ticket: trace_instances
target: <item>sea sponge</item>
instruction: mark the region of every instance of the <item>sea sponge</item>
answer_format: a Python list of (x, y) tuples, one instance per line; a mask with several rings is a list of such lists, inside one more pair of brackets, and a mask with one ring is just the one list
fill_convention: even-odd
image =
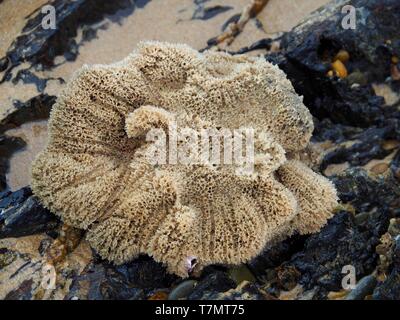
[[(195, 267), (199, 270), (204, 266), (213, 263), (236, 264), (250, 260), (262, 251), (265, 246), (298, 232), (303, 234), (318, 231), (332, 214), (337, 200), (335, 189), (330, 182), (290, 156), (304, 149), (309, 142), (313, 128), (312, 117), (281, 70), (263, 59), (212, 52), (199, 53), (188, 46), (146, 41), (132, 54), (123, 61), (110, 65), (85, 66), (74, 76), (56, 102), (49, 121), (49, 141), (44, 151), (37, 157), (32, 168), (32, 190), (46, 207), (61, 217), (67, 224), (87, 230), (87, 240), (101, 256), (118, 264), (129, 261), (143, 252), (166, 264), (169, 271), (184, 277)], [(160, 151), (155, 142), (148, 141), (147, 134), (154, 129), (164, 130), (169, 140), (173, 138), (168, 129), (172, 121), (176, 127), (200, 130), (208, 128), (238, 130), (242, 128), (253, 128), (254, 167), (251, 172), (239, 172), (236, 164), (225, 161), (219, 165), (207, 162), (152, 163), (147, 155), (149, 150)], [(185, 142), (178, 139), (177, 146)]]

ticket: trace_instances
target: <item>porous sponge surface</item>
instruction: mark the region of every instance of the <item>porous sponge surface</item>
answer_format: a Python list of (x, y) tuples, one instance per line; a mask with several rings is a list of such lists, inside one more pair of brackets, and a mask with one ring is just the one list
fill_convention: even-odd
[[(312, 117), (281, 70), (263, 59), (209, 52), (201, 54), (185, 45), (151, 42), (145, 42), (132, 54), (122, 61), (111, 65), (86, 66), (76, 73), (56, 102), (49, 121), (49, 141), (47, 146), (34, 162), (32, 169), (32, 190), (44, 205), (70, 225), (87, 230), (87, 240), (101, 256), (118, 264), (131, 260), (141, 253), (145, 253), (166, 264), (169, 271), (185, 277), (190, 269), (190, 259), (196, 259), (198, 269), (213, 263), (236, 264), (250, 260), (262, 251), (265, 246), (297, 232), (304, 234), (317, 231), (325, 224), (337, 202), (335, 189), (330, 182), (298, 161), (289, 159), (287, 155), (298, 152), (307, 146), (313, 130)], [(255, 128), (255, 166), (253, 175), (239, 174), (232, 165), (171, 164), (157, 165), (151, 164), (144, 155), (151, 146), (143, 137), (153, 128), (166, 128), (172, 119), (180, 126), (196, 129), (207, 128), (228, 128), (233, 130), (242, 127)]]

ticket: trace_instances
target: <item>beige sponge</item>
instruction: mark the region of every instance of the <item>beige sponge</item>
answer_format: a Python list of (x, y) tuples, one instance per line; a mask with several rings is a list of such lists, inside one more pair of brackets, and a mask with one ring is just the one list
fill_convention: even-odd
[[(85, 66), (74, 76), (56, 102), (49, 121), (49, 143), (35, 161), (32, 170), (32, 190), (46, 207), (60, 216), (68, 224), (87, 230), (87, 239), (101, 256), (116, 263), (129, 261), (141, 253), (145, 253), (164, 263), (170, 271), (184, 277), (192, 270), (212, 263), (237, 264), (250, 260), (262, 251), (264, 247), (295, 232), (306, 233), (318, 231), (331, 215), (337, 201), (335, 189), (324, 177), (315, 173), (301, 163), (287, 158), (287, 154), (295, 154), (307, 146), (313, 130), (312, 117), (281, 70), (263, 59), (209, 52), (201, 54), (187, 46), (155, 42), (145, 42), (132, 54), (121, 62), (111, 65)], [(152, 163), (147, 156), (150, 150), (162, 152), (146, 135), (154, 129), (164, 129), (166, 141), (174, 139), (169, 129), (172, 122), (178, 128), (191, 128), (195, 133), (207, 128), (236, 130), (247, 127), (253, 130), (254, 166), (252, 174), (244, 174), (237, 170), (237, 165), (224, 160), (220, 165), (198, 162)], [(178, 147), (185, 143), (185, 139), (177, 140)], [(226, 143), (221, 135), (220, 142)]]

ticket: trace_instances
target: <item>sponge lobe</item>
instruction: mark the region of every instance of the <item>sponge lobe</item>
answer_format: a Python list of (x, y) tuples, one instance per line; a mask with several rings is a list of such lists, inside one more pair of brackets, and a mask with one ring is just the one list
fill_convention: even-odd
[[(209, 52), (201, 54), (187, 46), (147, 41), (123, 61), (110, 65), (86, 66), (76, 73), (53, 107), (49, 123), (49, 141), (47, 147), (37, 158), (32, 169), (32, 189), (45, 206), (60, 216), (67, 223), (87, 230), (87, 239), (100, 255), (116, 263), (129, 261), (141, 253), (146, 253), (167, 265), (169, 271), (185, 277), (196, 263), (197, 270), (211, 263), (237, 264), (252, 259), (267, 245), (284, 238), (295, 232), (308, 233), (317, 231), (329, 218), (337, 200), (334, 187), (323, 177), (313, 172), (302, 163), (286, 158), (307, 147), (313, 128), (312, 117), (281, 70), (263, 59)], [(187, 127), (198, 130), (204, 128), (225, 128), (232, 130), (245, 127), (255, 129), (254, 149), (255, 153), (254, 175), (249, 176), (239, 175), (233, 165), (169, 164), (153, 165), (144, 155), (152, 146), (145, 138), (146, 133), (153, 128), (167, 128), (173, 120), (178, 127)]]
[(320, 175), (314, 172), (302, 163), (296, 160), (288, 161), (278, 169), (278, 175), (280, 180), (295, 196), (298, 200), (299, 209), (301, 213), (292, 222), (293, 231), (297, 231), (301, 234), (307, 234), (317, 232), (333, 214), (333, 210), (337, 204), (337, 197), (334, 186), (331, 182)]

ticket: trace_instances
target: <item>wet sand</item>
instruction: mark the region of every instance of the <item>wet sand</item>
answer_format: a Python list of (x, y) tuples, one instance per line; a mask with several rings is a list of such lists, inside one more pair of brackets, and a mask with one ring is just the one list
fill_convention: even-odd
[[(211, 19), (205, 20), (191, 19), (196, 9), (192, 0), (156, 0), (149, 2), (143, 9), (137, 8), (133, 14), (123, 20), (121, 24), (116, 24), (109, 21), (106, 29), (98, 31), (97, 38), (81, 46), (76, 60), (72, 62), (65, 62), (61, 56), (58, 60), (61, 65), (49, 71), (33, 72), (41, 78), (62, 78), (67, 82), (73, 73), (85, 64), (105, 64), (117, 61), (122, 59), (134, 50), (138, 42), (145, 40), (156, 40), (187, 44), (197, 49), (205, 48), (208, 40), (220, 34), (222, 25), (234, 14), (241, 13), (244, 7), (249, 4), (249, 0), (230, 0), (226, 1), (214, 0), (204, 3), (205, 6), (223, 5), (233, 8), (217, 15)], [(312, 11), (324, 4), (329, 0), (299, 0), (295, 3), (289, 0), (270, 0), (264, 9), (257, 17), (258, 21), (254, 19), (249, 21), (242, 32), (235, 40), (228, 49), (237, 50), (258, 40), (283, 31), (288, 31)], [(22, 136), (28, 145), (25, 149), (14, 154), (11, 159), (10, 171), (7, 178), (12, 191), (29, 184), (30, 179), (30, 164), (37, 154), (46, 145), (46, 123), (30, 123), (7, 133), (13, 135)], [(22, 28), (24, 24), (24, 17), (47, 1), (40, 0), (5, 0), (0, 6), (0, 29), (2, 35), (0, 39), (0, 56), (4, 55), (6, 49)], [(3, 118), (13, 108), (13, 100), (25, 101), (39, 94), (34, 85), (27, 85), (20, 82), (16, 85), (7, 82), (0, 85), (0, 112)], [(64, 86), (57, 81), (49, 81), (44, 93), (57, 96)], [(39, 124), (43, 128), (39, 134), (34, 132)], [(27, 67), (21, 65), (19, 69)]]
[(48, 2), (48, 0), (4, 0), (0, 4), (0, 58), (3, 57), (13, 41), (21, 32), (26, 23), (26, 19), (25, 18), (37, 9)]
[(22, 187), (30, 184), (31, 169), (31, 165), (38, 152), (43, 149), (47, 142), (47, 121), (37, 121), (24, 124), (18, 128), (9, 130), (5, 133), (10, 136), (14, 136), (22, 138), (27, 144), (27, 145), (24, 149), (13, 154), (10, 163), (9, 170), (10, 174), (7, 175), (7, 183), (11, 190), (17, 190)]

